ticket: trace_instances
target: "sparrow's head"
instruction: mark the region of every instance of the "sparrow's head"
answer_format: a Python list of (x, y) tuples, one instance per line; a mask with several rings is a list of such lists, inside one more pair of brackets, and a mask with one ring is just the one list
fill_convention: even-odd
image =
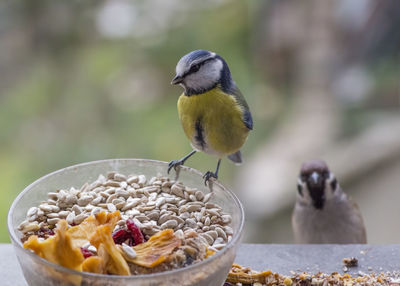
[(331, 173), (327, 165), (324, 161), (318, 160), (312, 160), (303, 163), (299, 174), (297, 187), (298, 189), (298, 197), (303, 203), (307, 203), (313, 206), (317, 209), (323, 209), (325, 202), (333, 197), (338, 188), (338, 184), (336, 179), (333, 173)]
[(185, 94), (189, 96), (203, 93), (215, 87), (219, 84), (223, 87), (229, 88), (230, 86), (234, 84), (227, 64), (224, 59), (215, 53), (204, 50), (196, 50), (187, 54), (180, 59), (176, 67), (176, 75), (170, 84), (179, 84), (185, 89)]

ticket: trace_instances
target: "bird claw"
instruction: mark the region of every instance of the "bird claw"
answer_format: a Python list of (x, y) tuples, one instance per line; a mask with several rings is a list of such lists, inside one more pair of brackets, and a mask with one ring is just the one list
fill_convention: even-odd
[(218, 179), (218, 178), (217, 174), (214, 173), (210, 171), (208, 171), (204, 174), (203, 179), (204, 177), (204, 183), (207, 187), (207, 181), (208, 183), (211, 178)]
[(176, 170), (179, 166), (183, 165), (184, 162), (181, 160), (173, 160), (171, 161), (170, 161), (168, 165), (168, 169), (167, 173), (169, 174), (171, 169), (174, 168), (175, 172)]

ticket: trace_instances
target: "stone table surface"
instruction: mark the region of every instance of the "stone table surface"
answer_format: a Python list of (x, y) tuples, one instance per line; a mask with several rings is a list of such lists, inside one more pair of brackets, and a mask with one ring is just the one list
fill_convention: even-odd
[[(315, 273), (320, 272), (330, 273), (335, 272), (343, 273), (343, 268), (342, 259), (345, 257), (356, 257), (359, 262), (357, 267), (347, 269), (349, 274), (356, 275), (359, 273), (379, 272), (396, 272), (400, 271), (400, 245), (291, 245), (269, 244), (242, 244), (239, 248), (235, 261), (236, 263), (250, 267), (255, 270), (271, 270), (286, 275), (290, 275), (290, 271)], [(1, 280), (0, 285), (7, 286), (27, 286), (13, 250), (12, 244), (0, 244), (0, 274)]]

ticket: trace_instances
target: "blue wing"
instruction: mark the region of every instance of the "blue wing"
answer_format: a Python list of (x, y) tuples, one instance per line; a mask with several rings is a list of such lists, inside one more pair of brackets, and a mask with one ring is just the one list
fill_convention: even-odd
[(231, 95), (235, 98), (236, 102), (240, 105), (243, 111), (243, 119), (242, 117), (243, 122), (248, 129), (251, 130), (253, 129), (253, 121), (251, 113), (248, 105), (244, 97), (239, 89), (235, 86), (231, 93)]

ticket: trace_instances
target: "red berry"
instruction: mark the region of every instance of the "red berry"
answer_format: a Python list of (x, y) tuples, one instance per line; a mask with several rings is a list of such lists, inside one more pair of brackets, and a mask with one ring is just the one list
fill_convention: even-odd
[(55, 234), (53, 230), (48, 228), (40, 228), (37, 232), (37, 236), (43, 238), (47, 239), (48, 237), (53, 235)]
[(93, 253), (86, 248), (81, 247), (81, 249), (80, 247), (82, 253), (85, 259), (86, 258), (93, 256)]
[(136, 245), (144, 242), (144, 237), (141, 231), (137, 225), (132, 221), (134, 220), (128, 219), (126, 222), (128, 229), (131, 233), (134, 241), (134, 245)]
[(126, 241), (126, 240), (131, 238), (131, 234), (126, 230), (124, 229), (120, 229), (114, 232), (113, 232), (112, 236), (115, 244), (121, 244)]

